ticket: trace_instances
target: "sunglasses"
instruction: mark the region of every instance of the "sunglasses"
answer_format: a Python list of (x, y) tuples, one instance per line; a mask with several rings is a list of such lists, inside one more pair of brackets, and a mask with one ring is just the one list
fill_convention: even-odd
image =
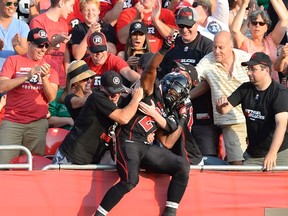
[(33, 45), (40, 49), (43, 49), (45, 47), (47, 50), (49, 46), (49, 44), (47, 43), (43, 43), (45, 44), (38, 45), (32, 42), (31, 42)]
[(251, 21), (251, 23), (254, 27), (255, 26), (258, 24), (261, 26), (263, 26), (267, 24), (265, 22)]
[(84, 82), (87, 82), (91, 80), (93, 78), (90, 77), (82, 80), (80, 81)]
[(19, 3), (20, 2), (7, 2), (6, 1), (5, 6), (8, 7), (12, 6), (13, 3), (14, 7), (18, 7)]
[(196, 1), (197, 2), (193, 2), (192, 7), (195, 8), (199, 6), (200, 4), (200, 3)]
[(189, 29), (193, 27), (194, 23), (192, 26), (185, 25), (183, 24), (179, 24), (178, 27), (182, 29), (185, 28)]

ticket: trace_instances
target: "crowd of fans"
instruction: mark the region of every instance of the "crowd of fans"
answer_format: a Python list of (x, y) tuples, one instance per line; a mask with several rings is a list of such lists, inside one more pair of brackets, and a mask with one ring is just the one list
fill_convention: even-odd
[[(127, 1), (123, 0), (113, 1), (85, 0), (31, 0), (29, 4), (29, 18), (27, 23), (14, 17), (20, 1), (14, 0), (0, 0), (1, 7), (0, 12), (0, 91), (1, 95), (0, 106), (0, 128), (1, 144), (23, 144), (34, 154), (44, 155), (45, 133), (48, 127), (62, 127), (68, 130), (77, 125), (77, 132), (84, 130), (83, 125), (77, 123), (77, 119), (94, 89), (102, 88), (101, 75), (108, 71), (114, 71), (120, 74), (124, 85), (128, 88), (133, 87), (155, 53), (160, 51), (166, 38), (173, 36), (175, 40), (157, 67), (157, 77), (160, 81), (169, 72), (187, 71), (191, 82), (190, 98), (192, 104), (189, 130), (197, 147), (188, 153), (198, 151), (202, 154), (204, 163), (209, 164), (209, 157), (216, 159), (212, 164), (242, 164), (244, 160), (243, 155), (249, 144), (245, 123), (247, 119), (239, 105), (227, 114), (219, 114), (216, 108), (217, 100), (223, 96), (229, 97), (241, 84), (249, 81), (247, 66), (240, 65), (259, 51), (268, 55), (271, 60), (271, 76), (274, 81), (287, 88), (288, 60), (288, 47), (287, 43), (288, 27), (288, 0), (271, 0), (264, 3), (253, 0), (173, 0), (169, 1), (151, 0)], [(0, 156), (0, 163), (7, 162), (20, 153), (11, 151), (10, 156), (4, 151)], [(219, 159), (219, 143), (222, 136), (226, 150), (226, 158)], [(157, 139), (152, 138), (154, 144), (162, 146)], [(190, 163), (197, 165), (200, 161)], [(72, 134), (73, 139), (77, 138)]]
[[(163, 215), (176, 215), (176, 211), (187, 186), (189, 165), (211, 164), (216, 165), (262, 165), (264, 170), (271, 170), (277, 165), (288, 165), (288, 135), (287, 131), (288, 95), (287, 85), (288, 63), (288, 0), (257, 1), (253, 0), (138, 0), (134, 1), (116, 0), (109, 1), (89, 0), (30, 0), (28, 23), (14, 17), (20, 2), (16, 0), (0, 0), (0, 145), (18, 144), (26, 146), (33, 154), (44, 155), (47, 127), (62, 127), (70, 131), (56, 153), (52, 163), (84, 164), (103, 163), (102, 158), (107, 151), (111, 152), (109, 163), (116, 164), (121, 180), (108, 191), (99, 206), (95, 215), (104, 216), (120, 201), (122, 197), (138, 184), (139, 167), (155, 172), (165, 173), (172, 176), (168, 191), (167, 202)], [(0, 163), (7, 163), (20, 154), (18, 150), (4, 151), (0, 152)], [(219, 158), (219, 145), (225, 145), (226, 158)]]

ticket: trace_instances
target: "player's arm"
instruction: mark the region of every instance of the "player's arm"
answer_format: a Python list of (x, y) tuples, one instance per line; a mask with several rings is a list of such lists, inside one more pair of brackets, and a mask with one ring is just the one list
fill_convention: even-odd
[(172, 46), (174, 42), (174, 36), (173, 35), (166, 37), (165, 40), (164, 39), (161, 49), (156, 53), (154, 55), (150, 61), (150, 62), (142, 74), (140, 79), (141, 81), (141, 85), (143, 88), (144, 92), (144, 96), (147, 96), (152, 94), (154, 89), (154, 84), (156, 80), (157, 72), (157, 67), (159, 66), (163, 59), (166, 53), (169, 51)]
[(156, 135), (157, 138), (166, 148), (171, 149), (179, 138), (180, 138), (181, 134), (182, 134), (183, 128), (187, 122), (187, 108), (185, 104), (181, 105), (183, 106), (179, 106), (178, 111), (177, 109), (179, 119), (178, 119), (177, 123), (178, 121), (177, 129), (172, 130), (172, 132), (168, 133), (165, 131), (161, 129), (157, 130), (155, 135)]

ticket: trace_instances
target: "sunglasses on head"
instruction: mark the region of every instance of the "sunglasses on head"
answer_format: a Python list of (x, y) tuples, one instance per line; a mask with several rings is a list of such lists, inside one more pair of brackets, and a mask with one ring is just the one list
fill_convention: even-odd
[(19, 3), (20, 2), (6, 2), (5, 5), (6, 7), (10, 7), (12, 4), (16, 7), (18, 7)]
[(251, 23), (254, 27), (255, 26), (258, 24), (261, 26), (263, 26), (267, 24), (265, 22), (251, 21)]
[(38, 45), (32, 42), (31, 42), (33, 45), (40, 49), (43, 49), (45, 47), (47, 50), (49, 46), (49, 44), (47, 43), (43, 43), (45, 44)]
[(189, 29), (193, 27), (194, 23), (192, 26), (185, 25), (183, 24), (179, 24), (178, 27), (182, 29), (185, 28)]
[(192, 7), (195, 8), (199, 6), (201, 4), (199, 2), (195, 1), (194, 3), (193, 1)]

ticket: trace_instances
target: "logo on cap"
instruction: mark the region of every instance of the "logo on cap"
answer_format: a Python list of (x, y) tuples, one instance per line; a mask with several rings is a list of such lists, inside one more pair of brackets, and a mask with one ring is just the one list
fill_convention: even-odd
[(102, 43), (102, 37), (98, 35), (96, 35), (92, 40), (95, 45), (103, 44)]
[(113, 83), (117, 85), (121, 82), (120, 81), (119, 77), (114, 77), (113, 79)]
[(136, 23), (134, 26), (135, 29), (141, 29), (142, 27), (141, 23)]

